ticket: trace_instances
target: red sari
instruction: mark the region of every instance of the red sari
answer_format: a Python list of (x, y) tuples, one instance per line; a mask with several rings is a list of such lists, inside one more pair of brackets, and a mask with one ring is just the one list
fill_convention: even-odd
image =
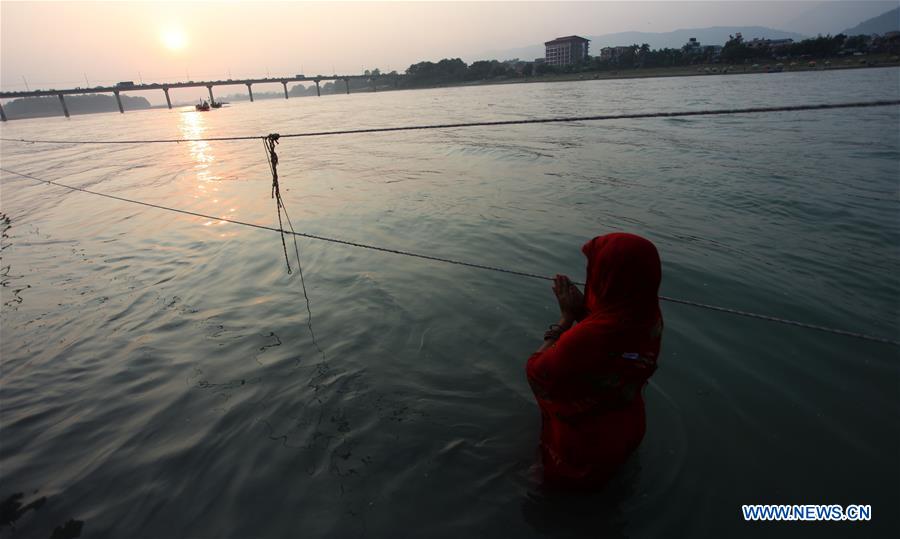
[(541, 410), (542, 418), (541, 448), (545, 484), (564, 488), (595, 488), (605, 484), (639, 445), (645, 433), (645, 413), (642, 389), (656, 369), (663, 325), (658, 299), (661, 270), (659, 255), (651, 242), (636, 235), (618, 233), (596, 237), (581, 248), (588, 260), (585, 294), (586, 316), (572, 328), (564, 333), (555, 345), (530, 357), (527, 364), (527, 376)]

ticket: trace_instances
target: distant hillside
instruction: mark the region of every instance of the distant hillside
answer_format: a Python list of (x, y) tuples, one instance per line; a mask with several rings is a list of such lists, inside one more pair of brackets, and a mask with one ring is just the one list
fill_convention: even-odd
[(897, 6), (897, 0), (883, 0), (879, 1), (867, 0), (835, 1), (829, 0), (814, 2), (802, 2), (809, 7), (795, 17), (780, 24), (780, 27), (812, 36), (829, 34), (836, 35), (849, 26), (878, 15)]
[[(63, 114), (58, 96), (43, 97), (19, 98), (4, 104), (4, 111), (9, 119), (55, 116), (59, 116)], [(114, 96), (102, 94), (86, 94), (82, 95), (68, 95), (64, 97), (70, 114), (82, 114), (118, 111), (118, 105)], [(127, 110), (147, 109), (151, 106), (146, 98), (133, 96), (121, 95), (123, 108)]]
[[(667, 48), (681, 48), (690, 38), (695, 36), (702, 45), (724, 45), (731, 35), (740, 32), (747, 40), (755, 37), (773, 39), (792, 39), (796, 41), (805, 38), (802, 34), (758, 26), (745, 26), (743, 27), (715, 27), (677, 30), (663, 33), (641, 32), (624, 32), (592, 36), (583, 36), (591, 40), (589, 48), (592, 55), (599, 55), (599, 50), (604, 47), (647, 43), (652, 49)], [(525, 47), (487, 52), (477, 57), (466, 58), (467, 60), (494, 59), (502, 60), (514, 58), (529, 60), (543, 57), (545, 52), (543, 44), (538, 44)], [(558, 36), (549, 36), (548, 40), (552, 38)]]
[(863, 34), (867, 35), (876, 34), (883, 34), (894, 31), (900, 31), (900, 7), (899, 7), (867, 20), (857, 25), (842, 32), (846, 35), (851, 36)]

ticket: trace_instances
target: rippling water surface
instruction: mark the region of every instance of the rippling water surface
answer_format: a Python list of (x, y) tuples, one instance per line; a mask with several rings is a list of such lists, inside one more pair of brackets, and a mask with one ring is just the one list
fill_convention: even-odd
[[(72, 192), (3, 173), (2, 212), (9, 218), (2, 244), (2, 423), (0, 499), (22, 491), (24, 503), (45, 496), (46, 504), (16, 521), (17, 536), (45, 536), (70, 517), (84, 521), (84, 537), (213, 537), (730, 536), (798, 532), (797, 525), (749, 526), (740, 520), (741, 503), (873, 504), (873, 522), (804, 525), (822, 535), (881, 534), (897, 529), (900, 474), (900, 360), (898, 348), (664, 303), (666, 325), (660, 369), (647, 388), (648, 433), (636, 456), (604, 493), (571, 499), (543, 493), (536, 480), (538, 413), (524, 376), (524, 362), (557, 314), (549, 283), (304, 239), (299, 241), (319, 352), (311, 339), (299, 275), (287, 274), (278, 234)], [(663, 294), (897, 338), (900, 300), (900, 109), (884, 108), (410, 132), (283, 140), (278, 147), (283, 196), (298, 231), (545, 274), (563, 272), (583, 278), (582, 243), (594, 235), (622, 230), (645, 234), (660, 248), (664, 265)], [(533, 117), (900, 98), (898, 69), (470, 87), (241, 103), (209, 113), (161, 110), (7, 122), (3, 137), (105, 139), (220, 136)], [(2, 168), (124, 197), (267, 225), (277, 225), (263, 144), (247, 141), (113, 146), (2, 144)]]

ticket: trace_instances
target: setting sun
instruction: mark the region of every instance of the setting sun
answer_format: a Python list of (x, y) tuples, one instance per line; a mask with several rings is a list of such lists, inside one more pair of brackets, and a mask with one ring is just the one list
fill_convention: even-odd
[(162, 42), (168, 50), (177, 51), (182, 50), (187, 44), (187, 37), (183, 30), (179, 28), (167, 28), (162, 31), (160, 37)]

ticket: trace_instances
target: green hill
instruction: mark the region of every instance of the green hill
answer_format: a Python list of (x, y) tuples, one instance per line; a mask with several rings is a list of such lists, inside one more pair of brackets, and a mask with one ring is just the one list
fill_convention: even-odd
[(900, 31), (900, 7), (899, 7), (867, 20), (857, 25), (841, 32), (848, 36), (879, 34), (883, 34), (894, 31)]

